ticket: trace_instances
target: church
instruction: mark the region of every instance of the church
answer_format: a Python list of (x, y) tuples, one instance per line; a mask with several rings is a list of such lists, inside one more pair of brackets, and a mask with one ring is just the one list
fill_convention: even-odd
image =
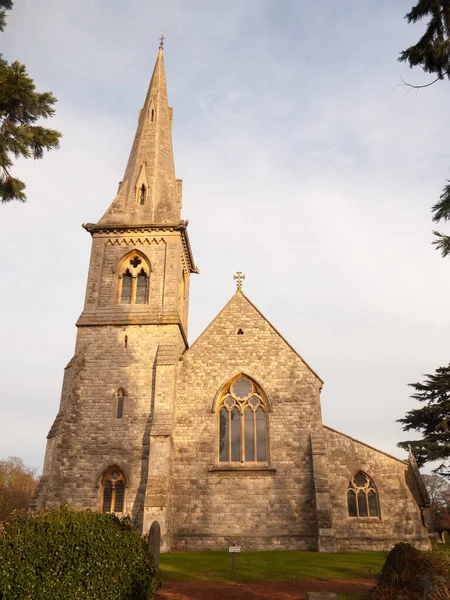
[(190, 275), (198, 273), (188, 235), (188, 222), (181, 219), (182, 181), (175, 176), (172, 142), (173, 111), (168, 104), (163, 48), (161, 44), (123, 179), (114, 200), (99, 221), (82, 225), (93, 238), (84, 308), (78, 320), (75, 354), (65, 368), (59, 410), (48, 435), (43, 474), (32, 505), (37, 508), (67, 505), (129, 516), (144, 534), (155, 520), (160, 523), (163, 550), (223, 550), (235, 543), (245, 550), (309, 550), (314, 551), (389, 550), (396, 542), (407, 541), (420, 549), (429, 549), (431, 529), (429, 499), (412, 453), (403, 461), (322, 424), (320, 394), (324, 382), (243, 293), (241, 273), (236, 274), (237, 291), (191, 346), (187, 339)]

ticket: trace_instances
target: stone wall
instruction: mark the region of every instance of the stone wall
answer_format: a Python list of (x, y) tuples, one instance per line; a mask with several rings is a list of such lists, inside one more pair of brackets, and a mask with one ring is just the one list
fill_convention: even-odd
[[(244, 550), (287, 549), (317, 550), (317, 528), (310, 445), (310, 431), (321, 427), (319, 392), (321, 381), (241, 293), (237, 293), (226, 307), (186, 353), (179, 367), (177, 388), (176, 423), (173, 439), (173, 476), (171, 532), (173, 549), (224, 549), (231, 543), (241, 544)], [(218, 442), (218, 414), (213, 408), (215, 397), (219, 389), (234, 376), (241, 372), (251, 377), (262, 387), (270, 402), (269, 425), (270, 458), (267, 467), (260, 470), (227, 467), (217, 462)], [(243, 335), (236, 334), (241, 328)]]
[[(324, 427), (324, 435), (328, 461), (329, 481), (333, 511), (333, 518), (338, 550), (388, 550), (397, 542), (406, 541), (421, 549), (430, 549), (430, 543), (427, 532), (422, 523), (421, 513), (409, 483), (410, 477), (408, 464), (329, 428)], [(358, 469), (364, 471), (373, 481), (377, 487), (380, 507), (380, 518), (350, 518), (348, 514), (347, 501), (347, 488), (350, 479)]]

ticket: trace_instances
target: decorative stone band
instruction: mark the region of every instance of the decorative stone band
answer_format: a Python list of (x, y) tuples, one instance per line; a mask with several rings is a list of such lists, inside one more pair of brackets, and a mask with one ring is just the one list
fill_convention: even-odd
[(159, 232), (180, 232), (190, 272), (198, 274), (199, 271), (195, 264), (190, 244), (189, 237), (187, 232), (188, 220), (181, 220), (180, 222), (171, 224), (143, 224), (138, 226), (127, 224), (119, 224), (101, 225), (90, 223), (83, 224), (82, 227), (93, 236), (96, 234), (115, 234), (126, 235), (141, 234)]

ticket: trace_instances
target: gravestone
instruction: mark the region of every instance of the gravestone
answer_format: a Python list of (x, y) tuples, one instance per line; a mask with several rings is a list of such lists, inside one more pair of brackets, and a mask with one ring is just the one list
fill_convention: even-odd
[(450, 533), (447, 531), (443, 531), (442, 535), (442, 539), (444, 544), (450, 544)]
[(153, 557), (155, 561), (157, 567), (159, 568), (160, 558), (160, 551), (161, 539), (160, 526), (158, 522), (154, 521), (151, 526), (149, 531), (148, 544), (148, 551)]

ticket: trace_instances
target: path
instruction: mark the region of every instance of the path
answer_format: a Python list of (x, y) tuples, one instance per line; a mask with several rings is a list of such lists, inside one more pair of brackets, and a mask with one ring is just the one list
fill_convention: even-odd
[(352, 593), (369, 590), (374, 584), (371, 580), (340, 581), (297, 580), (278, 582), (221, 583), (217, 582), (182, 581), (164, 581), (163, 586), (156, 596), (156, 600), (306, 600), (306, 592), (311, 591), (321, 592)]

